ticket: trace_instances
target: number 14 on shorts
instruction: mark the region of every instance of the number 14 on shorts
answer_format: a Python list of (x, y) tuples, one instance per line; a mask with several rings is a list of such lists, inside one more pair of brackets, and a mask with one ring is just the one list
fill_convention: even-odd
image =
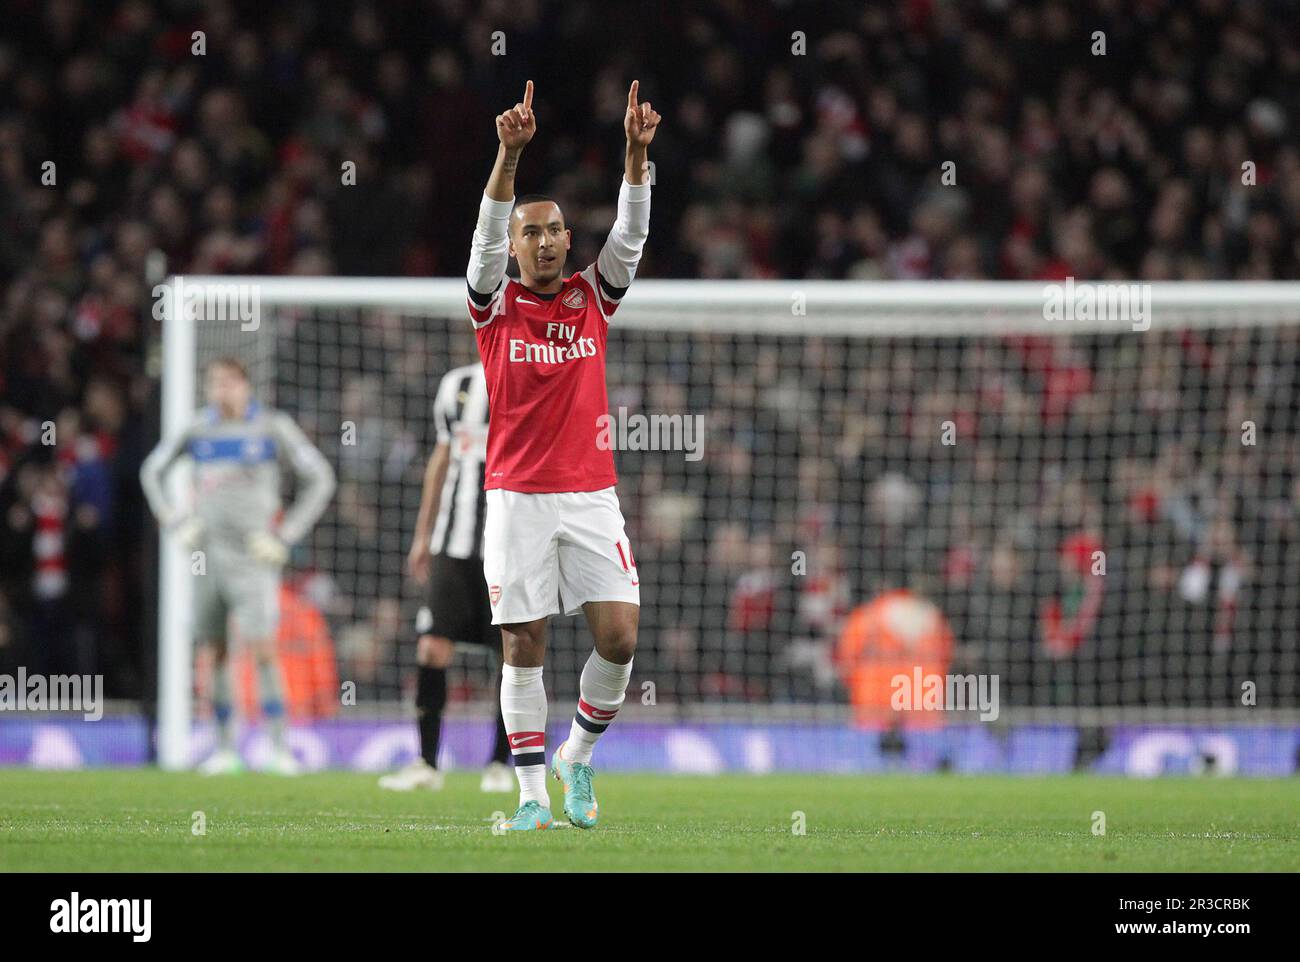
[(630, 542), (616, 541), (615, 545), (622, 568), (629, 576), (633, 586), (639, 585), (639, 578), (635, 559), (632, 553)]

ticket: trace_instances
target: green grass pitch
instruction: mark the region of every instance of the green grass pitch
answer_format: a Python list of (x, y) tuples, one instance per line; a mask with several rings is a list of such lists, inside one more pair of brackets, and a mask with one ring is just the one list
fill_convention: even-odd
[[(314, 774), (290, 780), (264, 775), (212, 778), (150, 770), (70, 772), (0, 771), (0, 872), (27, 871), (677, 871), (1295, 871), (1300, 865), (1300, 780), (1192, 779), (1135, 780), (1081, 775), (1058, 777), (890, 776), (681, 776), (597, 774), (602, 824), (592, 832), (575, 829), (497, 836), (490, 831), (494, 811), (513, 810), (514, 795), (483, 795), (474, 773), (452, 774), (443, 793), (381, 792), (371, 776), (349, 773)], [(1093, 812), (1105, 813), (1105, 835), (1093, 833)], [(192, 834), (198, 811), (206, 821), (206, 835)], [(551, 783), (553, 811), (561, 811), (560, 791)], [(802, 812), (806, 833), (795, 833)]]

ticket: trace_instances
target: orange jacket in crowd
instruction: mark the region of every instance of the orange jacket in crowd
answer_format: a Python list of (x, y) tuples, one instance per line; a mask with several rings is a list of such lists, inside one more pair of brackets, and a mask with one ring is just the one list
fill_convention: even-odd
[[(837, 642), (835, 660), (850, 697), (857, 723), (862, 727), (886, 729), (898, 724), (908, 727), (937, 727), (945, 723), (942, 711), (896, 711), (892, 704), (895, 691), (893, 680), (901, 674), (913, 683), (918, 667), (921, 677), (947, 674), (952, 655), (953, 639), (948, 623), (940, 610), (926, 599), (906, 589), (886, 591), (851, 612)], [(923, 693), (915, 691), (916, 699)]]

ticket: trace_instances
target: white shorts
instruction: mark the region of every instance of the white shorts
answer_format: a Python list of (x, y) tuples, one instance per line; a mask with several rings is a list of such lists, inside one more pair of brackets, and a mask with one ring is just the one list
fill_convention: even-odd
[(591, 492), (525, 493), (499, 489), (487, 490), (483, 561), (494, 625), (528, 622), (558, 613), (576, 614), (587, 601), (621, 601), (639, 605), (639, 578), (614, 487)]

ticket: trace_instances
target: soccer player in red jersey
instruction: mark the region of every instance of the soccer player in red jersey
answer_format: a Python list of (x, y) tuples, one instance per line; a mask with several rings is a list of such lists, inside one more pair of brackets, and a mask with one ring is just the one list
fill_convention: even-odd
[[(521, 152), (536, 134), (532, 81), (527, 82), (523, 100), (496, 117), (499, 151), (482, 200), (467, 273), (468, 305), (486, 375), (490, 414), (485, 478), (486, 498), (483, 557), (494, 623), (501, 626), (504, 658), (501, 706), (520, 789), (520, 809), (502, 826), (508, 830), (541, 830), (553, 825), (545, 782), (544, 736), (548, 702), (542, 680), (547, 618), (583, 610), (596, 643), (580, 678), (580, 696), (568, 739), (555, 750), (551, 770), (564, 787), (564, 812), (576, 827), (593, 828), (598, 820), (590, 762), (595, 742), (619, 712), (630, 677), (639, 616), (639, 578), (616, 494), (612, 451), (598, 442), (601, 416), (609, 414), (604, 370), (608, 326), (635, 273), (648, 232), (650, 202), (647, 151), (661, 119), (648, 102), (638, 103), (638, 82), (631, 83), (624, 122), (627, 143), (616, 220), (595, 263), (565, 277), (564, 269), (572, 238), (559, 207), (552, 199), (530, 194), (514, 201), (514, 178)], [(509, 255), (518, 261), (519, 281), (505, 277)]]

